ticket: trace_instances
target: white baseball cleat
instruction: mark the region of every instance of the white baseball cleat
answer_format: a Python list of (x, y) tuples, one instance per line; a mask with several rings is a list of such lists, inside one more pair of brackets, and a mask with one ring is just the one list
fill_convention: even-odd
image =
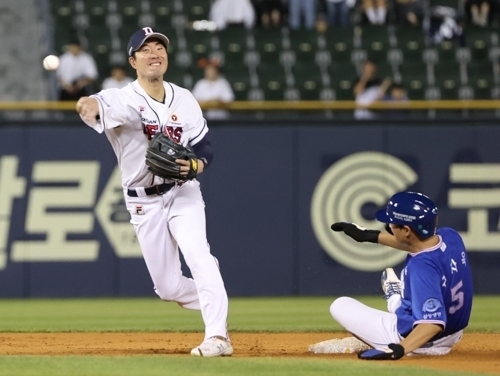
[(392, 268), (387, 268), (382, 272), (381, 281), (381, 285), (384, 292), (384, 299), (388, 299), (395, 294), (401, 294), (401, 282)]
[(206, 357), (229, 356), (233, 355), (233, 348), (230, 341), (228, 340), (217, 337), (211, 337), (203, 341), (203, 343), (191, 350), (191, 355), (196, 356)]

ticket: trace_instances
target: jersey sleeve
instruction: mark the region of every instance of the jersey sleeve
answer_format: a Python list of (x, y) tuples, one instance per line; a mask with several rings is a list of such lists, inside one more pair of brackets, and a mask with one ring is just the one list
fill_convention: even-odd
[(187, 97), (186, 103), (188, 107), (187, 132), (188, 130), (188, 144), (195, 145), (202, 140), (204, 136), (208, 133), (208, 128), (206, 120), (204, 119), (200, 105), (190, 92)]
[(131, 116), (130, 110), (126, 104), (126, 96), (118, 89), (113, 88), (100, 91), (99, 93), (92, 95), (89, 97), (96, 99), (99, 105), (99, 118), (97, 122), (93, 127), (97, 132), (101, 133), (106, 129), (112, 129), (126, 124)]
[(414, 320), (413, 327), (422, 323), (442, 325), (445, 328), (447, 320), (445, 303), (441, 288), (441, 275), (434, 265), (426, 259), (414, 260), (409, 280), (411, 287), (412, 312)]

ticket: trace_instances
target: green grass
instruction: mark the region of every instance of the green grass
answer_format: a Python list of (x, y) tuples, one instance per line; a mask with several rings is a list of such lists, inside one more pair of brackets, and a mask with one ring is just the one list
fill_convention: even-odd
[(72, 356), (58, 357), (20, 356), (0, 357), (0, 375), (25, 376), (97, 376), (101, 375), (112, 376), (130, 376), (135, 375), (148, 376), (181, 375), (194, 376), (198, 375), (209, 376), (235, 375), (240, 376), (288, 376), (292, 375), (359, 376), (365, 375), (376, 376), (398, 375), (413, 376), (418, 376), (432, 372), (432, 376), (458, 376), (475, 375), (472, 373), (431, 370), (422, 368), (401, 366), (392, 362), (370, 363), (352, 360), (306, 359), (287, 358), (223, 358), (209, 359), (172, 356), (167, 357), (155, 355), (140, 357), (102, 357), (88, 356), (82, 357)]
[[(174, 303), (166, 303), (154, 298), (135, 298), (130, 299), (0, 299), (0, 332), (31, 332), (54, 332), (123, 331), (204, 331), (200, 313), (183, 309)], [(231, 331), (272, 331), (276, 332), (293, 331), (309, 332), (314, 331), (339, 331), (343, 329), (330, 317), (329, 306), (335, 298), (327, 297), (310, 297), (288, 298), (230, 298), (229, 326)], [(500, 321), (497, 316), (500, 309), (500, 297), (482, 296), (475, 298), (469, 331), (490, 332), (500, 332)], [(359, 300), (375, 308), (385, 309), (385, 301), (378, 297), (360, 297)]]
[[(372, 376), (403, 375), (418, 375), (432, 372), (436, 376), (452, 376), (473, 375), (473, 373), (449, 372), (405, 367), (403, 363), (391, 362), (369, 363), (357, 361), (319, 358), (311, 359), (300, 359), (283, 357), (261, 358), (200, 359), (187, 356), (160, 355), (143, 356), (0, 356), (0, 375), (30, 376), (87, 375), (97, 376), (102, 375), (145, 375), (236, 375), (240, 376), (259, 375), (368, 375)], [(181, 309), (174, 303), (163, 303), (159, 299), (135, 298), (124, 299), (0, 299), (0, 332), (56, 332), (129, 331), (143, 332), (162, 331), (204, 331), (200, 312)], [(230, 331), (272, 331), (276, 332), (293, 331), (311, 332), (316, 331), (342, 331), (340, 327), (329, 315), (329, 306), (335, 297), (303, 297), (299, 298), (230, 298)], [(500, 297), (480, 296), (475, 299), (468, 332), (500, 332), (500, 321), (497, 316), (500, 309)], [(385, 302), (379, 297), (359, 297), (361, 301), (376, 308), (385, 309)]]

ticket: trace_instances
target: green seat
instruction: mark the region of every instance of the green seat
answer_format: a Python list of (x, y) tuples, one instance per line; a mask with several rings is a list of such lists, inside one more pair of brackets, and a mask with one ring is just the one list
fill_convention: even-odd
[(368, 58), (380, 64), (387, 61), (387, 53), (390, 47), (389, 39), (389, 35), (386, 26), (380, 26), (366, 25), (362, 27), (361, 42), (361, 49), (364, 49), (367, 53)]
[(273, 30), (255, 29), (253, 33), (255, 44), (255, 49), (259, 54), (261, 63), (275, 63), (279, 61), (280, 54), (282, 50), (282, 35), (281, 30)]
[(321, 89), (323, 88), (322, 77), (319, 67), (313, 64), (296, 63), (293, 67), (293, 71), (295, 83), (295, 87), (300, 91), (300, 100), (320, 100), (320, 95)]
[(290, 49), (295, 52), (296, 62), (314, 62), (317, 50), (318, 50), (318, 36), (315, 30), (302, 29), (298, 30), (290, 30)]
[(350, 63), (334, 63), (328, 68), (328, 72), (330, 76), (330, 82), (331, 86), (335, 91), (337, 100), (354, 100), (353, 88), (353, 84), (356, 80), (358, 78), (358, 74), (356, 70), (354, 65)]
[(286, 84), (285, 73), (284, 69), (281, 65), (277, 64), (261, 64), (257, 67), (257, 71), (259, 78), (259, 83), (264, 92), (264, 100), (284, 100), (284, 92), (286, 88)]
[(183, 12), (187, 15), (188, 21), (207, 20), (210, 11), (211, 5), (211, 0), (183, 0)]
[(422, 53), (426, 46), (424, 32), (420, 29), (398, 27), (400, 28), (396, 28), (395, 34), (397, 39), (397, 44), (398, 48), (402, 50), (403, 56), (403, 63), (408, 62), (413, 62), (422, 61)]
[(493, 66), (490, 61), (471, 61), (468, 66), (468, 80), (469, 86), (473, 88), (474, 92), (474, 99), (492, 99), (491, 93), (494, 85)]
[(461, 85), (460, 70), (460, 65), (456, 62), (448, 62), (446, 63), (440, 63), (434, 66), (434, 70), (435, 80), (436, 86), (439, 87), (441, 94), (441, 99), (445, 100), (448, 99), (458, 99), (458, 90)]
[(235, 27), (219, 31), (217, 34), (219, 41), (219, 49), (224, 55), (225, 64), (239, 64), (243, 63), (245, 53), (247, 49), (247, 36), (248, 32), (245, 28), (241, 27)]
[[(175, 84), (180, 86), (184, 86), (184, 81), (185, 75), (189, 73), (183, 68), (177, 65), (173, 64), (169, 64), (169, 66), (165, 75), (164, 78), (167, 81)], [(194, 76), (193, 78), (193, 84), (197, 81)]]
[(156, 22), (155, 23), (155, 29), (162, 31), (166, 28), (172, 27), (171, 17), (174, 12), (173, 1), (155, 1), (151, 3), (151, 12), (154, 14)]
[[(136, 30), (139, 29), (140, 25), (140, 14), (139, 14), (137, 9), (133, 7), (126, 7), (121, 15), (122, 19), (122, 24), (128, 24), (126, 25), (134, 26)], [(151, 25), (146, 25), (149, 26), (153, 26)]]
[(354, 33), (352, 28), (329, 28), (325, 36), (326, 46), (326, 50), (331, 51), (332, 63), (340, 62), (346, 63), (351, 62), (351, 52), (353, 49), (354, 37)]
[(492, 45), (491, 41), (492, 33), (496, 33), (494, 31), (477, 27), (471, 26), (467, 29), (466, 36), (466, 44), (469, 48), (471, 52), (471, 59), (474, 61), (484, 60), (488, 60), (489, 56), (489, 50)]
[(195, 64), (202, 58), (208, 58), (211, 51), (211, 44), (212, 38), (214, 34), (208, 31), (202, 31), (186, 30), (185, 34), (187, 45), (187, 50), (192, 53), (193, 64)]
[(248, 93), (251, 87), (250, 82), (250, 78), (249, 71), (247, 67), (243, 65), (225, 65), (221, 72), (222, 76), (223, 76), (228, 80), (231, 85), (233, 92), (235, 96), (235, 100), (242, 101), (248, 100)]
[(456, 44), (450, 41), (443, 41), (437, 48), (438, 56), (438, 60), (439, 64), (445, 63), (444, 64), (457, 61), (456, 60), (456, 48), (457, 48)]
[(425, 99), (425, 90), (427, 86), (427, 66), (421, 61), (416, 61), (414, 62), (410, 62), (404, 63), (400, 66), (400, 70), (402, 82), (402, 85), (406, 88), (408, 95), (409, 99), (414, 100), (421, 100)]

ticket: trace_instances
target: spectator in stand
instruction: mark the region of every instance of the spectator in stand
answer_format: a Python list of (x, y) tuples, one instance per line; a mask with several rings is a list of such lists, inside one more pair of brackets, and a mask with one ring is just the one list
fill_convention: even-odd
[(111, 88), (116, 88), (120, 89), (124, 87), (130, 83), (134, 81), (134, 79), (127, 76), (126, 68), (122, 65), (114, 65), (111, 70), (111, 75), (104, 80), (102, 84), (102, 88), (103, 90)]
[(347, 27), (349, 24), (349, 7), (346, 0), (326, 0), (326, 5), (327, 17), (329, 26), (334, 27), (340, 26), (341, 27)]
[(443, 6), (433, 6), (430, 11), (430, 16), (426, 17), (423, 28), (434, 44), (438, 45), (445, 41), (449, 41), (457, 43), (461, 47), (465, 47), (465, 35), (462, 23), (461, 17), (458, 12), (458, 10), (451, 7)]
[[(395, 103), (404, 103), (409, 100), (406, 89), (403, 85), (393, 83), (389, 89), (381, 99), (385, 101), (389, 101)], [(402, 109), (391, 109), (384, 111), (384, 116), (390, 118), (402, 118), (408, 115), (408, 110)]]
[(282, 26), (282, 19), (284, 11), (284, 6), (282, 0), (253, 0), (253, 4), (256, 12), (257, 18), (256, 24), (264, 28), (278, 28)]
[[(382, 82), (377, 74), (377, 67), (376, 63), (370, 60), (366, 60), (362, 66), (362, 75), (354, 82), (353, 89), (353, 95), (354, 93), (356, 103), (361, 107), (367, 106), (378, 100), (382, 99), (389, 86), (391, 85), (391, 78), (385, 78)], [(376, 114), (374, 111), (363, 108), (357, 108), (354, 113), (354, 118), (364, 120), (376, 118)]]
[(497, 12), (498, 6), (498, 0), (465, 0), (465, 10), (467, 17), (468, 21), (477, 26), (483, 27), (487, 27), (491, 22), (495, 13)]
[(395, 0), (395, 10), (397, 23), (401, 25), (408, 26), (420, 26), (423, 15), (422, 0)]
[(316, 16), (316, 0), (288, 0), (289, 12), (289, 27), (292, 29), (299, 29), (303, 27), (307, 29), (311, 29), (315, 28)]
[(222, 30), (231, 25), (243, 25), (246, 29), (250, 29), (254, 27), (256, 17), (254, 8), (250, 0), (215, 0), (211, 7), (209, 14), (209, 19), (215, 23), (218, 30)]
[(76, 101), (80, 98), (92, 94), (91, 84), (98, 78), (98, 73), (96, 63), (91, 55), (83, 51), (79, 41), (75, 40), (68, 45), (68, 49), (60, 58), (60, 63), (56, 73), (58, 84), (60, 89), (59, 94), (59, 100), (64, 101)]
[(364, 11), (369, 22), (374, 25), (380, 25), (385, 24), (387, 12), (387, 0), (362, 0), (362, 6)]
[(192, 93), (198, 102), (203, 102), (210, 106), (222, 108), (204, 110), (204, 115), (207, 120), (226, 119), (229, 117), (229, 111), (222, 109), (226, 104), (234, 101), (234, 94), (230, 84), (227, 80), (219, 75), (219, 65), (217, 61), (211, 60), (201, 59), (198, 65), (204, 69), (204, 78), (196, 82), (193, 88)]

